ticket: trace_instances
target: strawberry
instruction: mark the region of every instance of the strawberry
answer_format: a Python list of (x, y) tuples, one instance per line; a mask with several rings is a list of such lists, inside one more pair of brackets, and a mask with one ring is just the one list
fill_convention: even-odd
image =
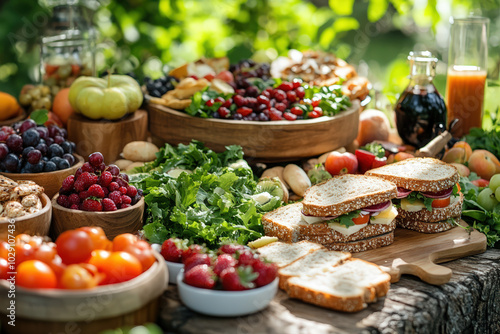
[(97, 182), (98, 178), (97, 175), (89, 173), (90, 172), (85, 172), (80, 175), (76, 182), (83, 182), (84, 185), (86, 189)]
[(252, 266), (254, 271), (259, 274), (254, 282), (257, 287), (260, 287), (268, 284), (272, 282), (276, 277), (278, 269), (274, 263), (267, 263), (259, 259), (254, 261)]
[(69, 175), (69, 176), (65, 178), (62, 184), (62, 189), (66, 191), (70, 191), (72, 190), (74, 185), (75, 177), (74, 175)]
[(113, 175), (108, 171), (106, 171), (102, 173), (98, 180), (98, 182), (101, 186), (106, 187), (108, 187), (112, 181), (113, 177)]
[(161, 254), (164, 258), (167, 261), (181, 263), (181, 258), (183, 250), (186, 248), (182, 240), (175, 238), (171, 238), (164, 241), (161, 247)]
[(226, 245), (222, 245), (219, 249), (218, 254), (226, 253), (227, 254), (234, 254), (236, 251), (245, 249), (245, 247), (241, 245), (229, 244), (224, 244)]
[(123, 203), (120, 205), (120, 209), (124, 209), (132, 206), (130, 205), (132, 204), (127, 204)]
[(222, 272), (226, 269), (231, 267), (235, 267), (237, 263), (236, 259), (231, 255), (229, 254), (222, 254), (217, 257), (217, 258), (214, 265), (214, 273), (218, 276), (220, 276)]
[(90, 197), (89, 193), (86, 189), (85, 191), (82, 191), (78, 194), (81, 201), (85, 200), (86, 198)]
[(188, 258), (183, 262), (184, 264), (184, 268), (185, 272), (189, 271), (192, 268), (197, 265), (204, 264), (211, 266), (211, 259), (209, 255), (201, 253), (196, 253), (198, 254), (194, 254)]
[(82, 204), (82, 207), (84, 211), (102, 211), (102, 206), (100, 202), (96, 200), (88, 198), (89, 199), (84, 200)]
[(59, 195), (58, 200), (57, 198), (57, 203), (62, 206), (66, 208), (68, 208), (72, 205), (71, 204), (69, 201), (68, 196), (64, 195)]
[(122, 204), (131, 204), (132, 201), (130, 197), (126, 195), (123, 195), (121, 196)]
[(215, 280), (215, 276), (212, 269), (206, 264), (201, 264), (195, 266), (185, 273), (184, 281), (186, 284), (200, 288), (210, 289), (214, 288), (216, 282)]
[(108, 198), (104, 198), (102, 201), (103, 211), (115, 211), (117, 210), (117, 206), (116, 205), (112, 200)]
[(79, 210), (79, 205), (77, 204), (72, 204), (70, 208), (71, 209), (75, 210)]
[(109, 198), (117, 205), (121, 204), (122, 202), (122, 194), (118, 191), (113, 191), (109, 193), (108, 198)]
[(249, 265), (251, 266), (256, 259), (256, 258), (255, 254), (248, 250), (243, 250), (245, 251), (237, 251), (235, 254), (237, 255), (238, 265)]
[(251, 266), (240, 266), (238, 267), (231, 267), (226, 269), (222, 271), (220, 277), (222, 284), (224, 290), (234, 291), (238, 291), (245, 290), (255, 287), (255, 285), (253, 282), (259, 275), (253, 271)]
[(200, 253), (205, 253), (206, 251), (203, 247), (197, 244), (193, 244), (183, 251), (182, 256), (182, 262), (184, 263), (186, 260), (188, 258), (192, 255)]
[(69, 194), (68, 198), (71, 205), (75, 205), (73, 204), (79, 205), (80, 203), (80, 198), (78, 194), (74, 193), (70, 195)]
[(81, 167), (77, 169), (74, 176), (75, 180), (79, 178), (78, 177), (83, 173), (83, 170), (81, 168)]
[(108, 190), (111, 192), (116, 191), (120, 188), (119, 187), (118, 183), (114, 182), (111, 182), (108, 187)]
[(87, 189), (86, 188), (84, 181), (82, 180), (77, 179), (76, 183), (75, 181), (74, 184), (74, 188), (77, 192), (81, 192)]
[(103, 197), (105, 196), (103, 188), (99, 185), (98, 184), (94, 184), (90, 186), (88, 190), (90, 196), (101, 198), (105, 198)]

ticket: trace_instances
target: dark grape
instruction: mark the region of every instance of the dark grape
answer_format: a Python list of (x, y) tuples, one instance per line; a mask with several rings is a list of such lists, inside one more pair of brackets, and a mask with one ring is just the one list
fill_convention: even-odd
[(30, 146), (35, 146), (39, 143), (40, 137), (40, 136), (39, 132), (35, 129), (29, 129), (22, 134), (23, 143), (25, 147)]
[(47, 154), (48, 150), (48, 148), (46, 144), (44, 143), (40, 143), (34, 148), (38, 150), (42, 153), (42, 155), (46, 156), (45, 155)]
[(73, 155), (68, 153), (65, 153), (62, 158), (68, 161), (71, 167), (75, 162), (75, 159)]
[(9, 134), (5, 132), (0, 130), (0, 140), (1, 142), (5, 142), (7, 139), (9, 135)]
[(127, 182), (129, 182), (129, 177), (128, 175), (124, 173), (121, 173), (117, 176), (120, 178), (121, 178)]
[(61, 135), (60, 128), (54, 125), (49, 127), (48, 128), (49, 135), (52, 139), (53, 138), (56, 136)]
[(108, 171), (114, 176), (118, 176), (120, 172), (120, 171), (119, 167), (113, 164), (112, 164), (107, 167), (107, 171)]
[(46, 144), (48, 147), (53, 144), (54, 144), (54, 139), (50, 137), (45, 140)]
[(49, 161), (54, 163), (57, 167), (58, 165), (59, 164), (61, 160), (64, 160), (60, 157), (54, 156), (56, 157), (52, 157)]
[(23, 141), (22, 137), (16, 134), (13, 134), (9, 136), (6, 142), (7, 145), (10, 151), (17, 153), (21, 153), (23, 149)]
[(70, 167), (70, 163), (65, 159), (61, 159), (57, 165), (58, 169), (60, 170), (65, 169)]
[(48, 154), (51, 158), (56, 157), (62, 157), (64, 153), (64, 151), (60, 145), (56, 144), (53, 144), (49, 146), (48, 150)]
[(63, 137), (59, 135), (58, 135), (54, 137), (54, 143), (59, 145), (63, 143), (65, 141), (64, 137)]
[(6, 157), (9, 152), (8, 146), (4, 143), (0, 143), (0, 160), (2, 160)]
[(5, 158), (3, 162), (5, 166), (5, 169), (10, 172), (16, 172), (18, 168), (19, 160), (17, 156), (15, 154), (9, 153)]
[(27, 154), (27, 161), (32, 164), (34, 165), (39, 163), (42, 157), (42, 153), (38, 150), (34, 149)]
[(45, 164), (45, 162), (41, 161), (38, 163), (33, 165), (32, 169), (34, 173), (38, 173), (43, 172)]
[(28, 130), (32, 128), (36, 128), (37, 126), (36, 122), (35, 121), (31, 119), (27, 119), (20, 124), (19, 128), (19, 132), (22, 133), (23, 133)]
[(38, 126), (36, 129), (39, 134), (41, 139), (45, 139), (49, 137), (49, 133), (47, 128), (42, 126)]
[(50, 161), (49, 161), (45, 163), (43, 170), (43, 172), (50, 172), (55, 171), (57, 170), (57, 166), (54, 162)]
[(246, 95), (252, 97), (257, 97), (260, 93), (259, 89), (255, 86), (248, 86), (250, 87), (246, 88)]
[(29, 152), (30, 152), (35, 149), (33, 148), (35, 147), (29, 146), (25, 148), (24, 148), (22, 152), (22, 159), (26, 160), (28, 157)]
[(67, 130), (64, 128), (60, 128), (60, 135), (65, 139), (67, 139), (68, 135)]

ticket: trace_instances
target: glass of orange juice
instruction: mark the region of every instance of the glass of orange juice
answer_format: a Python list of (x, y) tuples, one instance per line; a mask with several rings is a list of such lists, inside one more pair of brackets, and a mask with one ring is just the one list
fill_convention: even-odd
[(450, 42), (448, 64), (446, 94), (447, 110), (447, 119), (449, 124), (455, 119), (459, 119), (453, 130), (454, 137), (461, 137), (469, 133), (470, 128), (475, 127), (481, 127), (483, 110), (484, 95), (487, 72), (488, 44), (488, 33), (489, 19), (482, 17), (470, 17), (457, 19), (452, 17), (451, 22)]

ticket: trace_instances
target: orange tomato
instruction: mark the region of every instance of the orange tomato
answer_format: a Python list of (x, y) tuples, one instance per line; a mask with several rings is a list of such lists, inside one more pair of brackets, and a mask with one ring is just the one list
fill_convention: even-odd
[(410, 153), (402, 152), (398, 152), (400, 153), (395, 154), (394, 158), (394, 162), (398, 162), (406, 159), (415, 158), (413, 157), (415, 156)]
[(55, 274), (51, 268), (46, 264), (40, 261), (36, 260), (29, 260), (21, 263), (17, 268), (16, 285), (21, 286), (27, 288), (57, 288), (57, 279)]
[(91, 254), (94, 249), (94, 245), (92, 240), (90, 236), (83, 231), (72, 230), (68, 230), (59, 235), (56, 241), (57, 251), (61, 258), (64, 264), (73, 264), (85, 262), (91, 257)]
[(360, 214), (359, 216), (352, 219), (353, 223), (357, 225), (360, 225), (368, 223), (369, 219), (370, 219), (370, 215), (369, 214), (363, 215)]
[(122, 251), (126, 248), (131, 245), (133, 245), (138, 241), (137, 237), (129, 233), (125, 233), (117, 236), (113, 239), (113, 252)]
[(16, 267), (20, 265), (23, 261), (33, 260), (35, 255), (35, 250), (32, 245), (23, 243), (17, 243), (15, 247), (15, 263)]
[(446, 197), (448, 198), (438, 199), (434, 199), (432, 202), (432, 207), (435, 208), (443, 208), (449, 205), (450, 203), (450, 197)]
[(89, 289), (97, 286), (98, 282), (98, 273), (97, 268), (89, 264), (72, 264), (67, 267), (64, 271), (61, 277), (60, 283), (60, 287), (66, 289)]
[(1, 243), (0, 241), (0, 258), (4, 259), (8, 259), (9, 249), (10, 251), (10, 246), (6, 241), (2, 241)]
[(141, 264), (142, 268), (142, 272), (143, 272), (150, 268), (156, 261), (156, 259), (151, 248), (149, 244), (145, 241), (139, 240), (134, 245), (130, 245), (124, 249), (124, 251), (134, 256), (138, 259)]
[(82, 231), (88, 234), (89, 236), (92, 240), (94, 249), (106, 249), (107, 246), (109, 241), (106, 236), (105, 233), (101, 227), (87, 226), (85, 227), (81, 227), (75, 230), (80, 231)]
[(111, 254), (111, 252), (106, 250), (102, 250), (98, 249), (99, 250), (95, 250), (91, 253), (91, 257), (88, 262), (88, 263), (94, 265), (99, 271), (103, 271), (103, 270), (106, 265), (106, 260), (108, 259)]
[(7, 273), (10, 271), (8, 265), (9, 267), (7, 260), (2, 258), (0, 258), (0, 279), (7, 279), (9, 278)]
[(122, 282), (127, 281), (138, 276), (142, 273), (142, 266), (138, 259), (132, 255), (128, 253), (119, 251), (120, 252), (113, 252), (105, 261), (105, 266), (103, 269), (104, 274), (106, 274), (106, 283), (109, 284)]
[(40, 245), (34, 254), (34, 259), (41, 261), (49, 265), (54, 259), (57, 254), (57, 252), (56, 247), (54, 243), (46, 243), (41, 245)]

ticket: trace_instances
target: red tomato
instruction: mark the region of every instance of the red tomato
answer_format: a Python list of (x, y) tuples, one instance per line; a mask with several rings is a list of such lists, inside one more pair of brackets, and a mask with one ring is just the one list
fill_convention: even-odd
[(54, 259), (57, 254), (57, 252), (56, 247), (54, 243), (45, 243), (47, 244), (43, 244), (35, 251), (34, 258), (35, 259), (41, 261), (49, 265), (50, 267), (50, 264)]
[(9, 249), (10, 251), (10, 246), (7, 242), (3, 241), (1, 241), (0, 244), (0, 258), (4, 259), (8, 259)]
[(223, 71), (221, 72), (214, 77), (217, 79), (219, 79), (229, 83), (234, 81), (234, 77), (232, 73), (229, 71)]
[(340, 175), (348, 173), (352, 174), (357, 172), (358, 168), (358, 161), (355, 155), (349, 152), (343, 153), (335, 152), (331, 152), (327, 157), (325, 164), (325, 168), (332, 176), (336, 175)]
[(129, 233), (125, 233), (117, 236), (113, 239), (113, 249), (112, 247), (113, 252), (122, 251), (130, 245), (134, 245), (138, 240), (139, 239), (135, 236)]
[(104, 274), (106, 274), (106, 283), (110, 284), (122, 282), (127, 281), (138, 276), (142, 273), (142, 266), (138, 259), (137, 259), (132, 255), (128, 253), (119, 251), (121, 252), (113, 252), (105, 261), (105, 265), (103, 269)]
[(91, 257), (88, 262), (90, 264), (94, 265), (99, 271), (103, 271), (104, 267), (105, 267), (107, 258), (111, 255), (111, 251), (101, 250), (94, 250), (91, 255)]
[(28, 288), (57, 288), (57, 279), (55, 274), (51, 268), (46, 264), (40, 261), (36, 260), (29, 260), (20, 264), (17, 269), (16, 284), (17, 285)]
[(372, 165), (375, 160), (376, 156), (372, 153), (368, 151), (359, 149), (355, 150), (355, 155), (358, 161), (359, 172), (363, 174), (367, 171), (372, 168)]
[(88, 226), (86, 227), (82, 227), (75, 230), (80, 231), (82, 231), (88, 234), (89, 236), (92, 240), (94, 247), (94, 249), (105, 249), (109, 241), (106, 236), (105, 233), (101, 227)]
[(376, 157), (371, 166), (371, 169), (381, 167), (386, 165), (387, 163), (387, 159), (386, 157), (380, 158)]
[(435, 208), (443, 208), (449, 205), (450, 203), (450, 197), (446, 197), (448, 198), (438, 199), (434, 199), (432, 202), (432, 207)]
[(139, 241), (134, 245), (129, 245), (124, 251), (134, 256), (138, 259), (141, 264), (142, 268), (142, 272), (143, 272), (150, 268), (156, 261), (156, 259), (150, 246), (146, 241)]
[(45, 64), (45, 71), (48, 76), (50, 76), (56, 72), (58, 70), (59, 66), (55, 65)]
[(32, 260), (34, 259), (35, 251), (32, 245), (23, 243), (17, 243), (15, 247), (15, 263), (16, 267), (25, 261)]
[(206, 75), (203, 77), (207, 80), (211, 82), (214, 78), (215, 77), (214, 74), (211, 73)]
[(88, 264), (72, 264), (67, 267), (64, 271), (61, 277), (60, 283), (60, 287), (64, 289), (87, 289), (94, 288), (98, 283), (98, 272), (96, 268)]
[(0, 279), (7, 279), (9, 278), (7, 273), (10, 272), (8, 263), (6, 259), (0, 258)]
[(85, 262), (91, 257), (91, 254), (94, 249), (93, 246), (94, 246), (91, 238), (88, 234), (82, 231), (73, 230), (69, 230), (64, 232), (60, 234), (56, 241), (57, 251), (61, 258), (64, 264), (73, 264)]
[(472, 183), (478, 187), (488, 187), (489, 185), (489, 181), (484, 179), (476, 179), (478, 180), (474, 180), (470, 182)]
[(370, 215), (369, 214), (363, 215), (360, 214), (359, 216), (352, 219), (353, 223), (357, 225), (360, 225), (368, 223), (369, 219), (370, 219)]

